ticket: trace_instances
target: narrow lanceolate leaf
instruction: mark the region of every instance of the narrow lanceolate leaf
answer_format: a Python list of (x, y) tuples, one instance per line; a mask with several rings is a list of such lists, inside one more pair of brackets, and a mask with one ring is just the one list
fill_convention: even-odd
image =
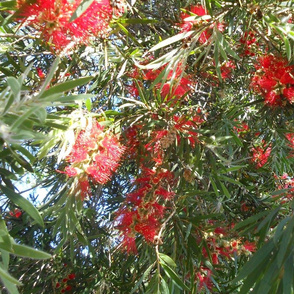
[(3, 281), (3, 278), (16, 285), (21, 286), (22, 284), (16, 279), (9, 274), (6, 270), (1, 267), (3, 266), (0, 266), (0, 277)]
[(23, 197), (19, 194), (8, 188), (2, 185), (0, 185), (0, 187), (2, 191), (13, 203), (17, 205), (31, 216), (40, 226), (44, 227), (43, 219), (41, 217), (38, 211), (33, 205), (32, 203)]
[(243, 279), (249, 275), (252, 271), (252, 269), (256, 268), (259, 265), (265, 260), (270, 258), (271, 254), (271, 252), (274, 248), (274, 241), (270, 240), (254, 254), (250, 260), (244, 265), (238, 275), (233, 281), (233, 283), (235, 283)]
[(77, 8), (75, 12), (73, 14), (70, 19), (70, 22), (74, 21), (76, 19), (82, 15), (94, 1), (95, 0), (83, 0)]
[(13, 254), (24, 257), (26, 257), (34, 259), (47, 259), (51, 258), (51, 255), (43, 251), (37, 250), (33, 248), (23, 245), (17, 244), (13, 244)]
[(165, 47), (181, 40), (186, 38), (190, 36), (195, 32), (191, 31), (188, 31), (190, 32), (186, 32), (178, 34), (163, 41), (156, 45), (150, 49), (151, 52), (155, 51), (161, 48)]
[(55, 61), (53, 63), (47, 76), (46, 77), (46, 78), (40, 90), (39, 97), (41, 97), (43, 93), (44, 92), (51, 81), (57, 68), (60, 61), (60, 57), (56, 57)]
[(159, 255), (160, 259), (168, 265), (174, 267), (176, 267), (176, 263), (174, 262), (172, 258), (169, 257), (169, 256), (162, 253), (159, 253)]
[(7, 83), (11, 89), (13, 93), (15, 98), (19, 97), (21, 88), (21, 86), (16, 78), (12, 77), (7, 77)]
[(48, 97), (55, 94), (60, 93), (62, 93), (73, 89), (79, 86), (81, 86), (87, 83), (93, 79), (93, 77), (84, 77), (82, 78), (65, 82), (61, 84), (56, 85), (43, 92), (39, 97), (40, 99), (43, 98)]
[(0, 242), (0, 248), (10, 253), (18, 256), (30, 258), (35, 259), (46, 259), (51, 258), (51, 255), (43, 251), (38, 250), (34, 249), (34, 248), (19, 244), (15, 244), (15, 243), (10, 246), (5, 242)]
[(180, 289), (190, 291), (190, 290), (183, 282), (175, 272), (168, 266), (165, 263), (161, 263), (161, 265), (163, 268), (166, 274), (172, 281), (172, 282), (176, 284)]

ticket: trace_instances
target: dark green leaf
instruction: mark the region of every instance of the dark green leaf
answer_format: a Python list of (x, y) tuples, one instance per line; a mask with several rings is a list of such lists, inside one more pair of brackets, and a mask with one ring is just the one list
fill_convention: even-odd
[(38, 211), (31, 203), (31, 202), (26, 199), (19, 194), (8, 188), (4, 186), (0, 185), (1, 189), (6, 196), (15, 204), (28, 213), (39, 225), (43, 227), (44, 225), (43, 220), (40, 215)]

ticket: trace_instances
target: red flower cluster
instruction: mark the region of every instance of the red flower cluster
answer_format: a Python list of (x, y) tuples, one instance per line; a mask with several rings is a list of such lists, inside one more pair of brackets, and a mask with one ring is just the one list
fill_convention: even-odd
[(9, 215), (16, 218), (20, 218), (22, 214), (21, 210), (17, 209), (13, 210), (15, 211), (11, 211), (10, 210)]
[(281, 204), (286, 203), (292, 200), (293, 200), (294, 196), (294, 178), (293, 178), (289, 175), (286, 173), (285, 173), (281, 176), (274, 175), (275, 180), (276, 182), (276, 186), (278, 190), (287, 190), (286, 192), (280, 193), (272, 197), (275, 198), (281, 203)]
[[(206, 25), (207, 27), (207, 20), (200, 20), (196, 18), (193, 19), (193, 15), (200, 17), (204, 16), (208, 16), (207, 11), (201, 5), (197, 5), (195, 6), (191, 6), (190, 11), (189, 9), (189, 14), (186, 13), (182, 13), (180, 17), (181, 17), (182, 21), (183, 22), (178, 25), (182, 28), (182, 32), (187, 32), (192, 30), (196, 30), (201, 28), (201, 26)], [(202, 44), (207, 43), (210, 38), (212, 34), (212, 30), (214, 26), (214, 24), (212, 24), (209, 28), (203, 31), (200, 35), (198, 41)], [(224, 31), (224, 25), (219, 23), (217, 25), (218, 30), (222, 32)]]
[(109, 0), (95, 0), (82, 15), (70, 23), (71, 17), (81, 2), (81, 0), (72, 1), (68, 0), (40, 0), (32, 1), (18, 0), (17, 2), (19, 10), (17, 14), (20, 18), (25, 18), (27, 24), (40, 31), (42, 39), (56, 47), (54, 48), (59, 50), (64, 48), (72, 42), (80, 42), (85, 43), (91, 35), (102, 37), (106, 35), (109, 29), (109, 24), (113, 16), (113, 13), (119, 14), (122, 12), (123, 2), (119, 2), (118, 9), (113, 8)]
[(106, 133), (101, 125), (95, 120), (90, 120), (86, 129), (79, 132), (71, 151), (67, 159), (72, 164), (66, 168), (64, 173), (71, 177), (78, 177), (81, 192), (84, 198), (89, 192), (89, 183), (88, 178), (90, 177), (95, 183), (104, 184), (109, 181), (113, 173), (118, 167), (125, 148), (112, 133)]
[(75, 273), (72, 273), (67, 276), (67, 277), (62, 279), (62, 282), (57, 282), (55, 286), (56, 289), (58, 289), (62, 287), (62, 290), (61, 288), (60, 293), (63, 293), (71, 291), (73, 288), (71, 284), (70, 286), (67, 282), (70, 280), (74, 280), (76, 276)]
[[(205, 259), (209, 260), (210, 258), (213, 265), (219, 264), (219, 259), (232, 259), (236, 254), (239, 255), (243, 254), (247, 255), (256, 250), (256, 244), (253, 242), (245, 241), (240, 238), (235, 238), (229, 233), (234, 225), (233, 223), (232, 225), (214, 228), (210, 233), (204, 232), (204, 237), (206, 246), (202, 248), (202, 254)], [(213, 286), (211, 279), (212, 274), (211, 270), (207, 268), (201, 263), (199, 270), (196, 275), (196, 278), (198, 282), (198, 289), (200, 294), (202, 288), (206, 287), (211, 290)], [(214, 221), (210, 220), (209, 223), (214, 224)], [(198, 239), (202, 240), (203, 237)]]
[[(196, 115), (192, 116), (189, 119), (186, 115), (178, 116), (176, 115), (173, 117), (174, 121), (174, 126), (175, 128), (183, 137), (187, 138), (193, 148), (196, 144), (198, 139), (198, 134), (197, 130), (199, 127), (204, 121), (204, 116), (202, 113), (200, 108), (198, 108), (197, 113)], [(180, 140), (180, 136), (178, 134), (177, 138), (179, 142)]]
[(137, 234), (144, 236), (145, 240), (154, 243), (161, 241), (156, 239), (156, 238), (161, 226), (161, 221), (163, 218), (167, 209), (164, 203), (171, 199), (175, 194), (170, 190), (174, 183), (174, 176), (170, 171), (159, 168), (151, 170), (144, 167), (140, 176), (134, 182), (135, 189), (126, 196), (125, 205), (118, 211), (116, 220), (118, 229), (120, 230), (123, 237), (122, 245), (129, 252), (127, 253), (136, 252), (136, 246), (135, 241)]
[[(139, 157), (148, 154), (148, 157), (158, 166), (162, 165), (167, 148), (177, 143), (179, 144), (182, 139), (187, 139), (192, 148), (194, 147), (198, 141), (198, 130), (200, 126), (204, 121), (205, 116), (199, 107), (196, 114), (191, 112), (189, 115), (174, 115), (169, 118), (169, 122), (165, 129), (161, 125), (160, 129), (153, 130), (147, 138), (145, 133), (141, 134), (142, 125), (137, 124), (125, 130), (125, 137), (126, 141), (125, 145), (129, 146), (127, 152), (131, 158), (136, 158), (139, 152), (143, 150), (144, 154), (139, 154)], [(143, 146), (139, 144), (145, 141), (149, 142)], [(154, 113), (153, 118), (158, 120), (158, 116)]]
[(294, 149), (294, 133), (288, 133), (285, 135), (287, 139), (289, 142), (288, 146), (293, 149)]
[(265, 98), (265, 103), (271, 106), (284, 106), (286, 102), (293, 103), (294, 101), (294, 66), (289, 66), (287, 61), (283, 59), (276, 57), (272, 55), (266, 55), (259, 58), (258, 63), (256, 66), (256, 72), (252, 80), (251, 85), (256, 92), (261, 95)]
[(199, 113), (189, 118), (185, 115), (179, 116), (175, 114), (170, 122), (170, 127), (166, 129), (156, 130), (151, 133), (151, 140), (144, 146), (148, 153), (152, 158), (156, 165), (162, 165), (164, 157), (165, 150), (169, 147), (177, 142), (179, 143), (182, 137), (183, 138), (187, 139), (192, 147), (194, 147), (197, 141), (198, 135), (197, 129), (199, 128), (200, 124), (204, 122), (204, 120), (201, 114), (201, 109)]
[(240, 123), (238, 127), (236, 126), (234, 126), (234, 130), (239, 134), (241, 135), (248, 132), (249, 131), (249, 127), (245, 122), (241, 122), (243, 123)]
[(254, 147), (251, 149), (252, 153), (252, 162), (257, 166), (255, 167), (260, 168), (262, 167), (266, 164), (271, 153), (271, 145), (267, 146), (266, 142), (262, 141), (262, 145), (260, 146)]
[(233, 62), (229, 60), (230, 61), (225, 62), (221, 67), (220, 69), (221, 71), (221, 76), (223, 80), (231, 78), (232, 69), (233, 71), (236, 67), (236, 66)]
[(244, 50), (242, 54), (244, 56), (254, 56), (255, 54), (253, 48), (254, 50), (254, 46), (255, 48), (257, 44), (257, 40), (255, 37), (255, 33), (251, 31), (249, 32), (245, 32), (243, 36), (241, 37), (240, 42), (240, 43), (244, 45)]
[[(190, 76), (183, 73), (184, 69), (182, 64), (178, 64), (176, 70), (170, 70), (167, 76), (165, 83), (163, 84), (160, 82), (155, 85), (155, 89), (159, 89), (162, 98), (168, 101), (174, 99), (175, 104), (178, 100), (178, 99), (182, 97), (187, 93), (191, 91), (191, 87), (196, 83), (192, 81)], [(166, 65), (155, 70), (150, 69), (140, 72), (137, 68), (130, 73), (129, 76), (137, 80), (142, 80), (153, 82), (166, 67)], [(130, 93), (134, 96), (139, 96), (139, 92), (134, 82), (129, 88)]]

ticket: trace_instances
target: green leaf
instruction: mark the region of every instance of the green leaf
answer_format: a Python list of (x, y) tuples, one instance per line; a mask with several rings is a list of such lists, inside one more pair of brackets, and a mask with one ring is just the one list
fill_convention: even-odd
[(284, 271), (282, 283), (283, 283), (283, 294), (291, 294), (292, 292), (293, 283), (294, 271), (294, 265), (293, 254), (291, 254), (287, 259), (284, 266)]
[(13, 247), (13, 251), (12, 253), (19, 256), (26, 257), (34, 259), (48, 259), (52, 257), (51, 255), (43, 251), (34, 249), (34, 248), (23, 245), (17, 244), (13, 244), (12, 247)]
[(16, 283), (11, 282), (11, 280), (10, 279), (6, 279), (3, 275), (2, 277), (0, 272), (0, 277), (3, 283), (9, 294), (19, 294), (19, 292), (16, 286)]
[(89, 112), (91, 112), (92, 104), (91, 100), (89, 97), (85, 102), (86, 107)]
[(40, 226), (44, 227), (43, 219), (41, 217), (37, 209), (33, 206), (31, 202), (26, 199), (19, 194), (8, 188), (2, 185), (0, 185), (0, 187), (3, 192), (13, 203), (17, 205), (31, 216)]
[(28, 111), (23, 114), (12, 124), (11, 129), (11, 130), (15, 130), (17, 128), (36, 111), (37, 111), (39, 107), (33, 107), (35, 108), (28, 109)]
[(261, 218), (270, 213), (268, 212), (270, 211), (265, 211), (261, 212), (248, 218), (243, 221), (238, 223), (234, 226), (234, 230), (238, 230), (244, 227), (245, 227), (250, 224), (255, 223)]
[(87, 83), (93, 79), (93, 77), (84, 77), (74, 80), (67, 81), (61, 84), (56, 85), (46, 90), (41, 94), (39, 96), (40, 99), (48, 97), (55, 94), (65, 92), (73, 89), (79, 86), (81, 86)]
[(21, 86), (16, 78), (12, 77), (7, 77), (7, 83), (11, 89), (14, 95), (15, 99), (18, 99), (20, 96)]
[(291, 54), (292, 54), (291, 50), (291, 46), (289, 41), (287, 37), (283, 37), (284, 42), (286, 51), (287, 58), (290, 62), (291, 58)]
[(77, 8), (76, 10), (71, 17), (69, 21), (71, 22), (73, 21), (82, 15), (94, 1), (95, 0), (83, 0)]
[(179, 288), (183, 290), (190, 291), (190, 290), (183, 282), (175, 272), (168, 266), (164, 263), (161, 263), (161, 265), (163, 268), (168, 277), (172, 280), (172, 282), (176, 284)]
[(52, 79), (57, 68), (60, 61), (60, 57), (56, 57), (56, 58), (53, 63), (48, 74), (47, 75), (45, 80), (43, 84), (39, 93), (39, 97), (41, 97), (43, 93), (46, 89)]
[(6, 169), (2, 168), (0, 168), (0, 174), (10, 179), (17, 180), (17, 178), (14, 173)]
[(20, 286), (22, 285), (18, 280), (13, 277), (4, 269), (3, 268), (1, 263), (0, 266), (0, 277), (3, 281), (3, 278), (12, 283), (16, 285)]
[(268, 259), (269, 261), (271, 254), (271, 253), (274, 248), (274, 243), (271, 239), (255, 253), (250, 259), (241, 269), (238, 275), (233, 281), (233, 283), (236, 283), (241, 280), (248, 276), (252, 271), (253, 269), (257, 267), (264, 261)]
[(186, 38), (190, 36), (194, 33), (193, 31), (189, 31), (189, 32), (180, 33), (161, 42), (153, 47), (148, 51), (152, 52), (155, 51), (161, 48), (165, 47), (181, 40)]
[(153, 268), (155, 265), (155, 263), (154, 263), (149, 266), (141, 277), (137, 282), (134, 287), (131, 291), (130, 294), (136, 293), (135, 292), (140, 286), (150, 273)]
[(131, 19), (125, 18), (121, 18), (119, 21), (119, 23), (126, 24), (151, 24), (158, 23), (158, 20), (145, 18), (139, 18)]
[(168, 265), (174, 267), (176, 267), (176, 263), (174, 262), (172, 258), (169, 257), (169, 256), (162, 253), (159, 253), (159, 255), (160, 259)]

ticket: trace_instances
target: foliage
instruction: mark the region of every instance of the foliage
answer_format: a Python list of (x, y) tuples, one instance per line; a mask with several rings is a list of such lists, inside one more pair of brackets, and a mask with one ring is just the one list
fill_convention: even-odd
[(136, 0), (124, 1), (93, 0), (33, 1), (0, 1), (1, 16), (0, 49), (0, 185), (1, 195), (0, 248), (1, 253), (0, 276), (4, 292), (15, 293), (293, 293), (293, 242), (294, 230), (293, 205), (294, 100), (293, 21), (294, 3), (290, 1), (171, 0), (155, 1)]

